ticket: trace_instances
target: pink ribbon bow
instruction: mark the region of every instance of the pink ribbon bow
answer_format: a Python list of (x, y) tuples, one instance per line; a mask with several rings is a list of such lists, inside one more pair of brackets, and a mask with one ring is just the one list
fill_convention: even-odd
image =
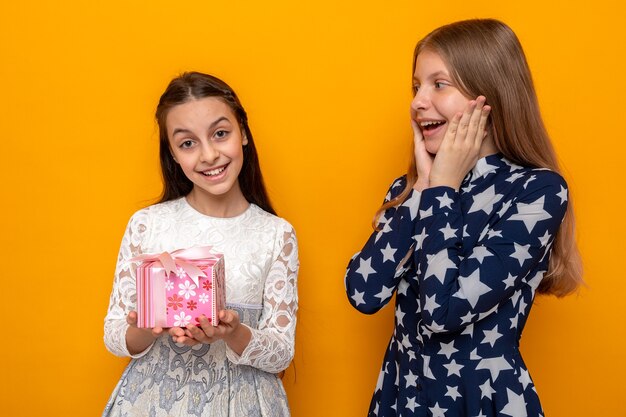
[(200, 246), (186, 249), (181, 249), (171, 252), (164, 252), (160, 254), (143, 254), (130, 259), (131, 262), (139, 261), (144, 262), (151, 262), (160, 263), (164, 270), (167, 278), (171, 273), (177, 274), (179, 267), (183, 269), (188, 276), (190, 277), (197, 287), (199, 287), (199, 277), (206, 277), (206, 273), (191, 262), (214, 257), (216, 256), (211, 252), (212, 246)]

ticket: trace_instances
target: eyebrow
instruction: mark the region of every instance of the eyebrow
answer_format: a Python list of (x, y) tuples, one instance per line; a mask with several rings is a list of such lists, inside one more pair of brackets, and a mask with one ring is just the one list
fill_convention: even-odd
[[(225, 120), (230, 122), (230, 121), (227, 117), (223, 116), (210, 123), (209, 130), (212, 129), (221, 122)], [(180, 133), (192, 133), (190, 130), (182, 128), (177, 128), (172, 132), (172, 136), (173, 136)]]
[[(434, 79), (442, 76), (449, 77), (451, 76), (446, 72), (441, 70), (429, 75), (427, 78), (430, 79)], [(413, 77), (413, 81), (421, 81), (415, 77)]]

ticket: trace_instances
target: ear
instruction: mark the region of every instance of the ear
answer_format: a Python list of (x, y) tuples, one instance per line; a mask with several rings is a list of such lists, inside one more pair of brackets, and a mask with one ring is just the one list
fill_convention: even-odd
[(247, 136), (245, 132), (243, 132), (242, 142), (242, 146), (246, 146), (248, 144), (248, 140)]

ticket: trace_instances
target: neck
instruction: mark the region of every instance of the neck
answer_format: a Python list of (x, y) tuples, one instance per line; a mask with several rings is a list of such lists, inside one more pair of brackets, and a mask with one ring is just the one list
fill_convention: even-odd
[(498, 151), (493, 140), (492, 139), (490, 135), (488, 135), (483, 141), (480, 149), (478, 158), (480, 159), (487, 156), (498, 153)]
[(221, 195), (214, 195), (207, 192), (194, 186), (191, 192), (185, 197), (189, 205), (202, 214), (212, 217), (226, 218), (231, 217), (235, 217), (241, 214), (247, 210), (250, 204), (243, 195), (237, 183), (229, 192)]

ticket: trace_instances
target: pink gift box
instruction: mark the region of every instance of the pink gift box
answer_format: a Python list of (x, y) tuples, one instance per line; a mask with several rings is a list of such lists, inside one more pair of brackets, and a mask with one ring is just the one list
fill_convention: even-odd
[(165, 252), (158, 255), (141, 255), (132, 259), (141, 262), (136, 271), (138, 327), (146, 328), (161, 327), (185, 327), (190, 324), (198, 325), (200, 316), (205, 315), (213, 326), (219, 325), (218, 312), (225, 307), (224, 259), (222, 254), (211, 252), (210, 247), (195, 247), (188, 249), (175, 251), (171, 253)]

